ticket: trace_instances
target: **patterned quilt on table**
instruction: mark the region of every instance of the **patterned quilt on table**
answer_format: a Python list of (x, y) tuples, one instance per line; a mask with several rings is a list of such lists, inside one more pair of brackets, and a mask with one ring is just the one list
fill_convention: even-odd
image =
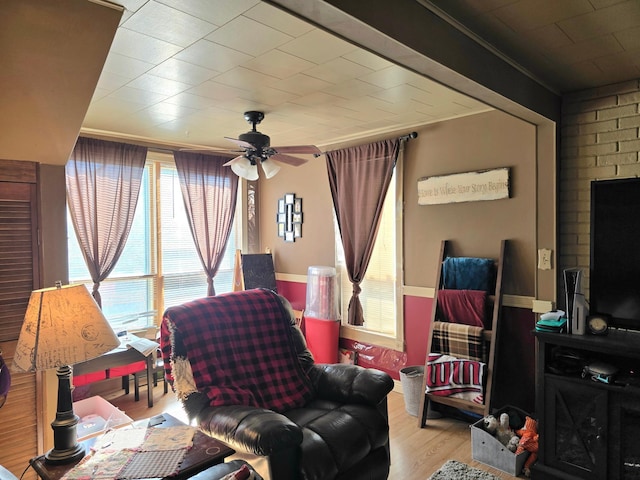
[(456, 358), (450, 355), (436, 354), (430, 353), (427, 368), (427, 382), (426, 393), (442, 396), (450, 396), (467, 400), (483, 405), (483, 382), (485, 363)]
[(280, 412), (304, 405), (312, 396), (311, 383), (299, 364), (291, 338), (290, 321), (283, 306), (275, 293), (263, 288), (203, 298), (167, 309), (161, 325), (161, 343), (167, 378), (173, 381), (174, 388), (182, 399), (197, 391), (207, 394), (211, 406), (234, 405), (245, 405), (265, 408)]

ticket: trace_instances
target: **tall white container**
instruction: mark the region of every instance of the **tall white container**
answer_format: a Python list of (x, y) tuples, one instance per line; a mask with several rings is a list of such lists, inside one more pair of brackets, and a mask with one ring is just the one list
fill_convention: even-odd
[(337, 299), (336, 268), (327, 266), (309, 266), (308, 273), (306, 295), (305, 317), (311, 317), (326, 320), (335, 320), (338, 318), (337, 313)]

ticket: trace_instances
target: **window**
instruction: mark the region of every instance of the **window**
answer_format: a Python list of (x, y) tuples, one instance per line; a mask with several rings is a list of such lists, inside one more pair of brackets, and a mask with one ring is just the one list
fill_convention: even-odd
[(361, 284), (360, 300), (362, 304), (364, 317), (364, 326), (347, 325), (347, 314), (349, 301), (352, 295), (352, 285), (349, 279), (344, 260), (344, 253), (337, 223), (335, 221), (336, 263), (341, 301), (342, 328), (341, 336), (356, 340), (372, 342), (402, 351), (403, 327), (401, 286), (402, 280), (402, 243), (401, 216), (402, 194), (401, 156), (400, 154), (385, 200), (379, 229), (371, 259), (364, 280)]
[[(103, 311), (116, 331), (137, 329), (159, 324), (165, 308), (207, 295), (206, 278), (192, 238), (184, 206), (177, 172), (171, 156), (149, 152), (133, 224), (123, 253), (111, 274), (100, 286)], [(240, 248), (240, 215), (236, 214), (233, 228), (225, 253), (225, 257), (214, 280), (216, 294), (231, 291), (236, 248)], [(83, 282), (91, 291), (92, 283), (68, 213), (69, 280), (73, 283)], [(237, 206), (243, 203), (238, 200)]]

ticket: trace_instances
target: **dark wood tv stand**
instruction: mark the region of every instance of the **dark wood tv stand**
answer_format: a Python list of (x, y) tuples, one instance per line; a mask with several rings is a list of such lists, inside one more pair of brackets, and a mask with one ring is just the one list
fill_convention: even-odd
[[(537, 357), (536, 366), (536, 415), (538, 419), (540, 438), (538, 461), (533, 470), (533, 479), (600, 480), (640, 478), (640, 332), (612, 330), (607, 336), (575, 335), (535, 332)], [(556, 353), (560, 350), (568, 353), (571, 366), (574, 353), (590, 362), (599, 361), (616, 366), (619, 370), (615, 383), (607, 384), (584, 377), (575, 368), (567, 368), (567, 362), (558, 363)]]

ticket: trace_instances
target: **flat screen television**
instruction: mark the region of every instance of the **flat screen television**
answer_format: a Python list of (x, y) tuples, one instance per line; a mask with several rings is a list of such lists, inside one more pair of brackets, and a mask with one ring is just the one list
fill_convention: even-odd
[(589, 312), (610, 315), (612, 327), (640, 330), (640, 178), (623, 179), (592, 181), (591, 186), (591, 218), (589, 298)]

